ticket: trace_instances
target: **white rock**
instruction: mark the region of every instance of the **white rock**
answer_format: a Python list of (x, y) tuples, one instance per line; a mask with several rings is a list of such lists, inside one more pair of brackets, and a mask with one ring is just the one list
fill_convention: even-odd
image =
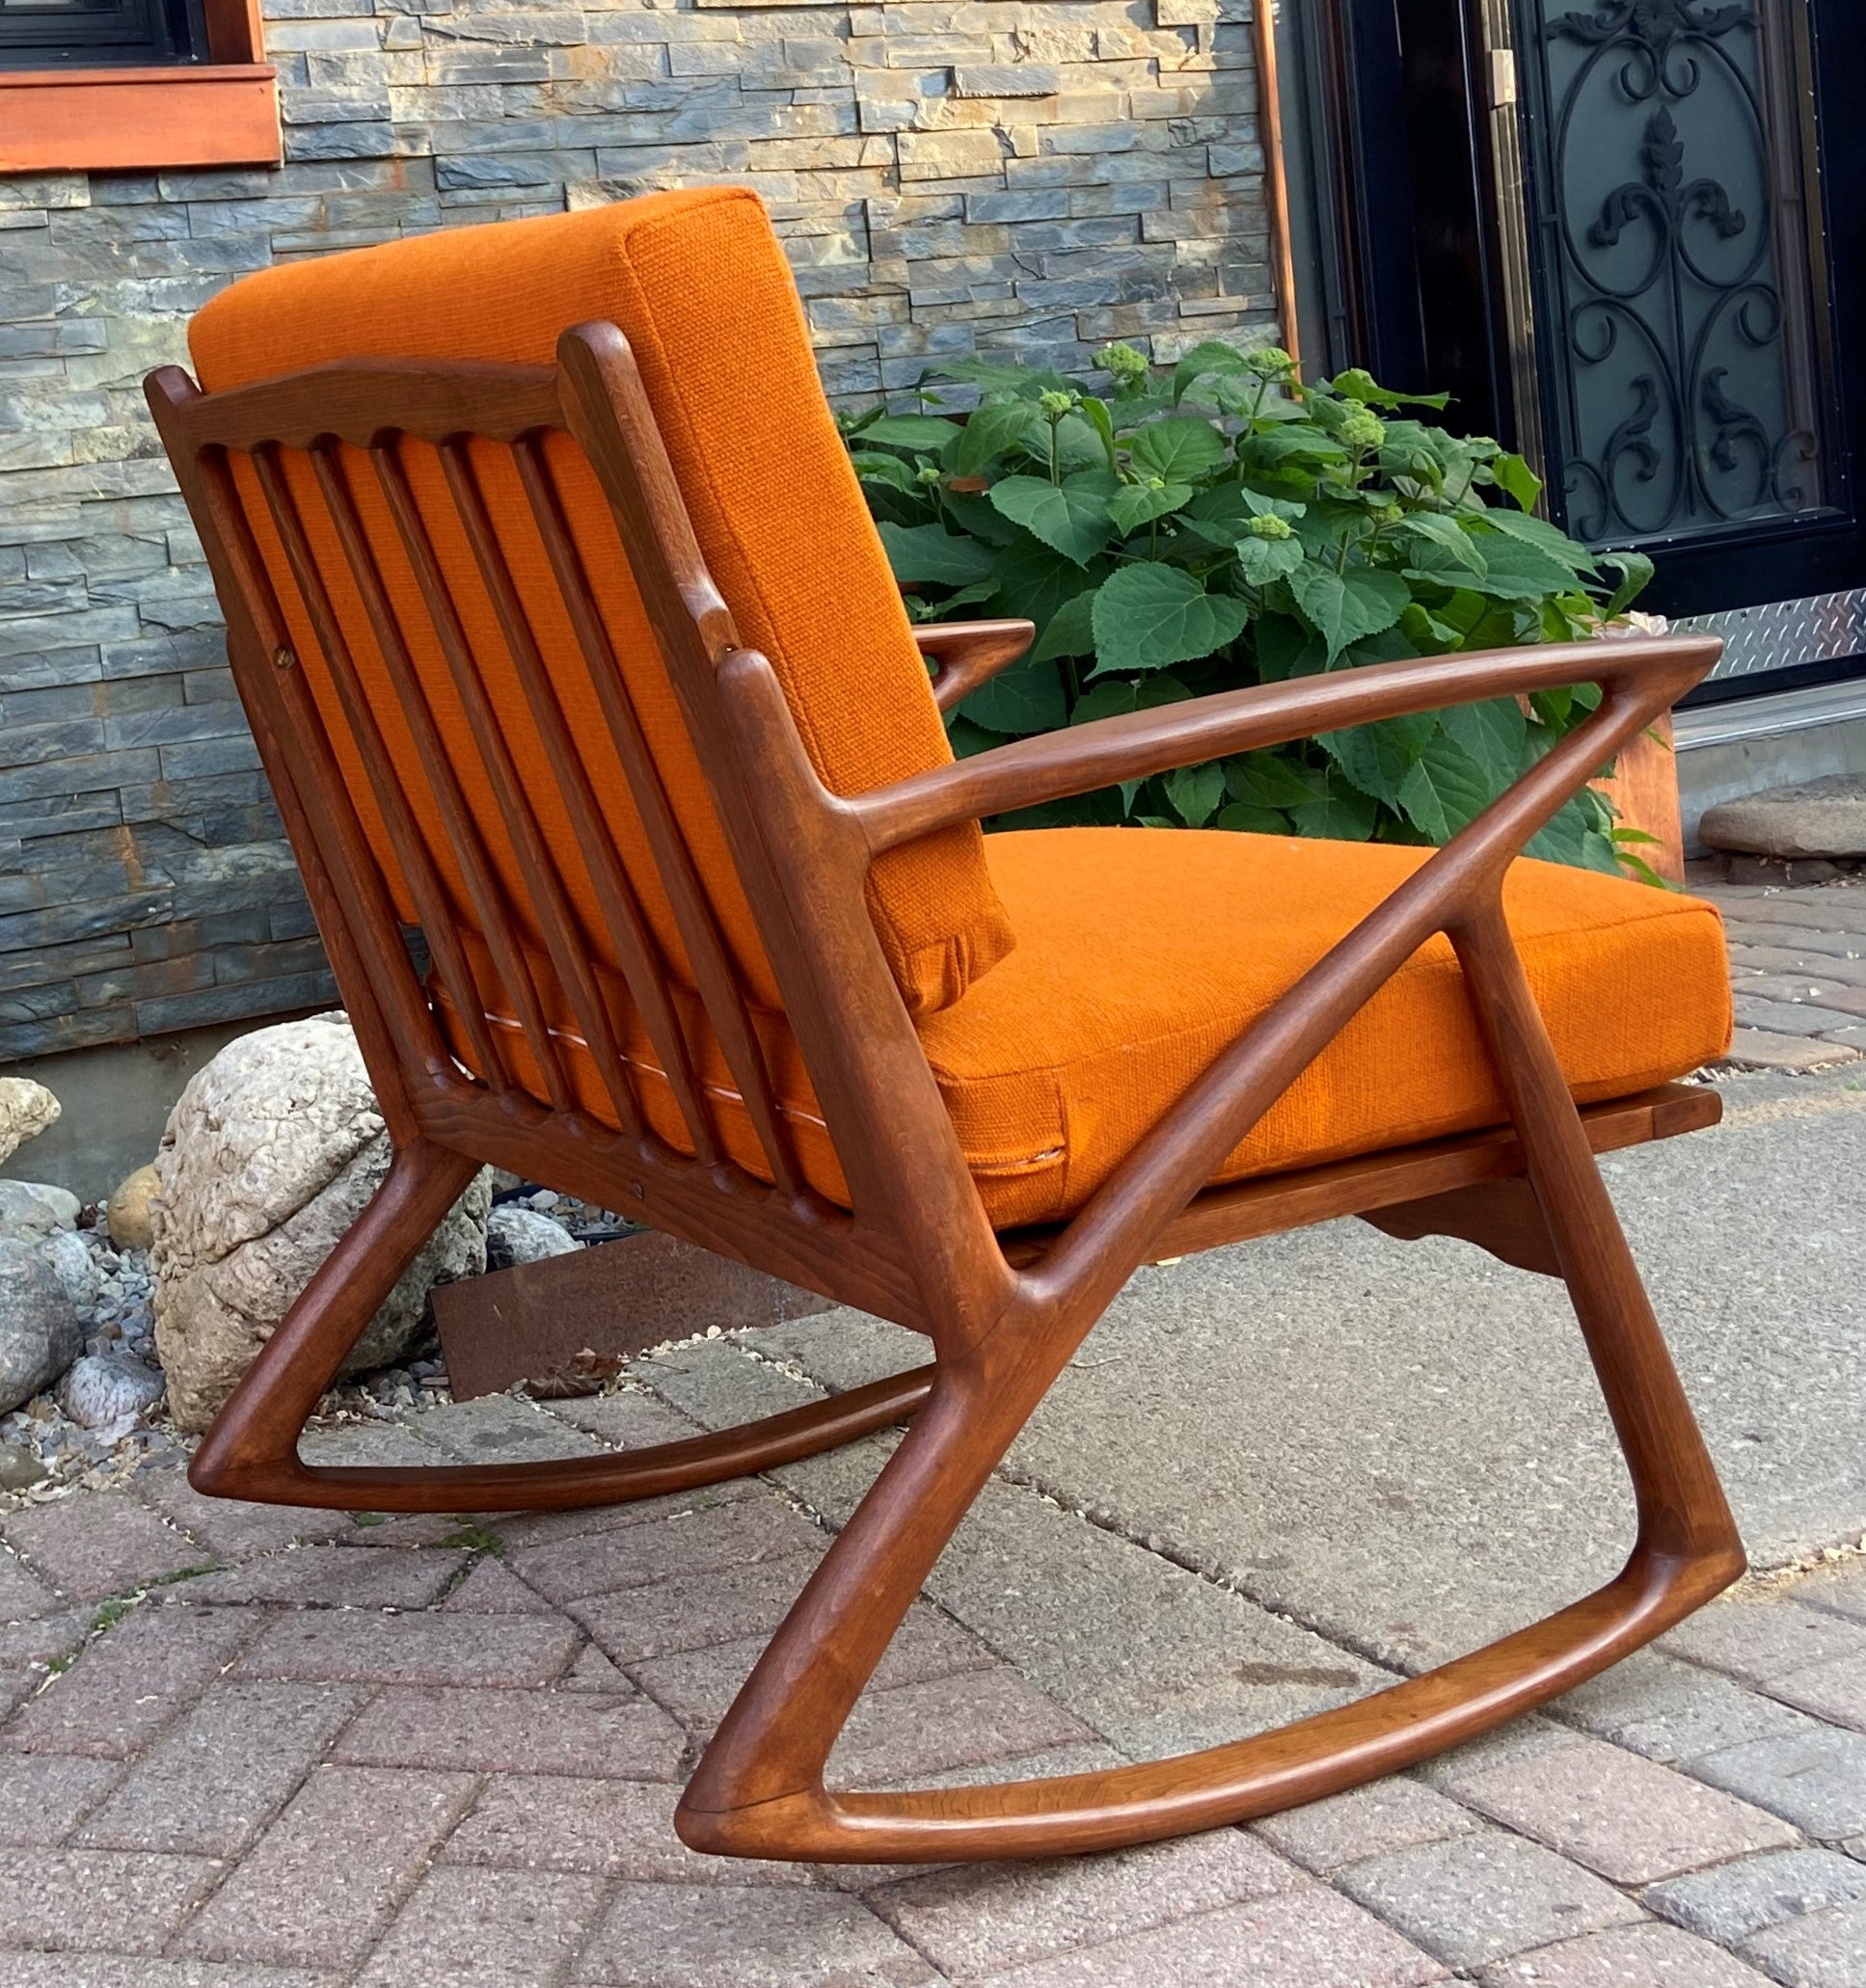
[(16, 1407), (54, 1382), (83, 1351), (83, 1330), (75, 1307), (51, 1266), (31, 1243), (0, 1237), (0, 1414)]
[(161, 1398), (165, 1385), (162, 1373), (126, 1354), (88, 1355), (75, 1362), (60, 1382), (55, 1399), (67, 1415), (87, 1429), (102, 1429), (139, 1415)]
[[(155, 1333), (175, 1420), (184, 1430), (205, 1428), (310, 1278), (361, 1214), (390, 1166), (389, 1142), (347, 1018), (338, 1012), (259, 1030), (227, 1046), (189, 1082), (171, 1115), (156, 1163), (161, 1188), (154, 1205)], [(400, 1279), (344, 1365), (348, 1373), (395, 1360), (416, 1335), (431, 1284), (483, 1271), (490, 1187), (482, 1170)]]
[(82, 1311), (95, 1311), (103, 1294), (103, 1277), (84, 1235), (74, 1230), (58, 1230), (49, 1235), (41, 1246), (41, 1254), (50, 1266), (72, 1303)]
[(488, 1219), (487, 1241), (488, 1268), (500, 1269), (536, 1262), (578, 1250), (581, 1246), (555, 1220), (522, 1204), (502, 1204), (493, 1208)]
[(24, 1143), (52, 1125), (61, 1115), (61, 1106), (53, 1092), (32, 1079), (16, 1077), (0, 1077), (0, 1165), (4, 1163)]
[(0, 1237), (30, 1242), (40, 1240), (57, 1231), (73, 1229), (81, 1205), (76, 1196), (54, 1185), (0, 1178)]

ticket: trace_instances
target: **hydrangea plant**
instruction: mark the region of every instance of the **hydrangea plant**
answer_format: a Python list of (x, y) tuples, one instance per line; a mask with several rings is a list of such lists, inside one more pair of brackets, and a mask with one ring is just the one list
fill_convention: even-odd
[[(1585, 637), (1624, 611), (1652, 577), (1639, 553), (1593, 553), (1533, 513), (1541, 486), (1526, 462), (1492, 441), (1455, 436), (1413, 412), (1444, 409), (1447, 397), (1394, 394), (1359, 369), (1303, 387), (1286, 352), (1206, 342), (1166, 371), (1124, 343), (1097, 355), (1100, 383), (1071, 381), (1045, 369), (964, 360), (927, 374), (913, 414), (877, 409), (844, 417), (845, 436), (909, 608), (919, 621), (1014, 615), (1037, 624), (1030, 656), (968, 698), (949, 722), (958, 752), (1220, 689), (1388, 659)], [(1134, 822), (1420, 844), (1445, 842), (1593, 709), (1599, 692), (1583, 686), (1380, 722), (1121, 787), (1015, 817), (1016, 822)], [(1651, 874), (1603, 795), (1590, 789), (1535, 838), (1530, 853), (1603, 870)], [(978, 390), (969, 413), (949, 412), (955, 390)]]

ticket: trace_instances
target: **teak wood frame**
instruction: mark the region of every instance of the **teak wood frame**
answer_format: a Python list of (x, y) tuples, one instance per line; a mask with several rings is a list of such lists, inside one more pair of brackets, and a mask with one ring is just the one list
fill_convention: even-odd
[[(595, 322), (565, 333), (554, 368), (381, 362), (336, 365), (205, 396), (176, 367), (150, 376), (149, 400), (208, 552), (229, 624), (232, 665), (392, 1136), (395, 1157), (381, 1191), (289, 1313), (203, 1441), (190, 1475), (204, 1492), (259, 1500), (405, 1511), (559, 1507), (645, 1497), (769, 1467), (910, 1417), (911, 1427), (774, 1635), (690, 1781), (676, 1824), (693, 1847), (753, 1857), (905, 1861), (1050, 1854), (1158, 1839), (1310, 1801), (1407, 1765), (1555, 1695), (1647, 1641), (1737, 1577), (1744, 1562), (1733, 1522), (1595, 1164), (1593, 1153), (1715, 1121), (1715, 1092), (1677, 1087), (1576, 1111), (1501, 908), (1507, 865), (1565, 800), (1710, 668), (1717, 644), (1680, 636), (1396, 662), (1225, 693), (1020, 741), (853, 797), (825, 789), (768, 658), (744, 647), (705, 568), (631, 351), (616, 327)], [(1022, 1784), (887, 1794), (825, 1792), (823, 1768), (850, 1710), (963, 1513), (1075, 1348), (1138, 1264), (1351, 1212), (1400, 1235), (1459, 1234), (1566, 1282), (1633, 1481), (1637, 1541), (1616, 1579), (1542, 1622), (1368, 1698), (1264, 1734), (1172, 1760)], [(1339, 942), (1211, 1063), (1070, 1222), (1043, 1233), (994, 1234), (872, 924), (863, 890), (877, 856), (947, 825), (1383, 716), (1584, 682), (1602, 686), (1598, 711)], [(325, 1468), (299, 1460), (296, 1437), (366, 1320), (482, 1162), (514, 1169), (912, 1328), (932, 1339), (932, 1365), (743, 1428), (631, 1455), (486, 1467)], [(1510, 1126), (1272, 1178), (1206, 1186), (1248, 1129), (1418, 946), (1448, 932), (1509, 1108)], [(573, 436), (606, 491), (851, 1190), (849, 1210), (805, 1186), (738, 980), (676, 828), (570, 537), (541, 436)], [(466, 438), (510, 447), (678, 921), (698, 991), (764, 1148), (769, 1181), (727, 1161), (669, 994), (669, 972), (612, 848), (488, 516)], [(644, 1023), (687, 1120), (690, 1156), (655, 1138), (439, 567), (403, 469), (404, 437), (436, 447)], [(349, 485), (365, 459), (394, 516), (562, 988), (612, 1104), (618, 1131), (579, 1111), (479, 829), (448, 765)], [(308, 451), (487, 946), (552, 1100), (539, 1103), (513, 1080), (348, 653), (280, 455)], [(464, 1070), (443, 1037), (230, 479), (230, 456), (251, 458), (425, 935), (483, 1077)], [(1022, 652), (1025, 624), (926, 631), (943, 705)]]

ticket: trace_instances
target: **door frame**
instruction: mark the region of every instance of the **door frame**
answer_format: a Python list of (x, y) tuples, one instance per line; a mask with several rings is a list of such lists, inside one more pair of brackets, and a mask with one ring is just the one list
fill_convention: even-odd
[[(1536, 196), (1532, 147), (1524, 142), (1535, 106), (1520, 102), (1509, 43), (1514, 0), (1314, 0), (1303, 11), (1302, 44), (1317, 247), (1331, 363), (1364, 365), (1400, 390), (1451, 390), (1450, 425), (1492, 435), (1542, 466), (1553, 385), (1536, 360), (1539, 328), (1526, 243)], [(1661, 567), (1647, 604), (1663, 613), (1698, 615), (1866, 588), (1866, 64), (1845, 52), (1858, 0), (1810, 0), (1821, 158), (1809, 162), (1809, 196), (1825, 202), (1837, 410), (1833, 436), (1851, 460), (1850, 514), (1827, 521), (1756, 524), (1736, 560), (1727, 535), (1709, 545), (1646, 543)], [(1858, 673), (1866, 659), (1811, 666), (1828, 676)], [(1520, 190), (1520, 226), (1505, 225), (1505, 205)]]

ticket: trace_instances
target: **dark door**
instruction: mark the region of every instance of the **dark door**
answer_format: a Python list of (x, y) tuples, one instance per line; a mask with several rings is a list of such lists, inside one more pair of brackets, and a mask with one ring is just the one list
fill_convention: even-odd
[[(1855, 592), (1866, 578), (1866, 59), (1859, 42), (1858, 0), (1327, 0), (1313, 11), (1311, 54), (1342, 227), (1335, 261), (1334, 326), (1341, 348), (1401, 386), (1449, 387), (1470, 428), (1497, 433), (1540, 459), (1555, 519), (1590, 545), (1645, 549), (1660, 567), (1650, 604), (1681, 616)], [(1828, 656), (1820, 674), (1858, 666)]]

